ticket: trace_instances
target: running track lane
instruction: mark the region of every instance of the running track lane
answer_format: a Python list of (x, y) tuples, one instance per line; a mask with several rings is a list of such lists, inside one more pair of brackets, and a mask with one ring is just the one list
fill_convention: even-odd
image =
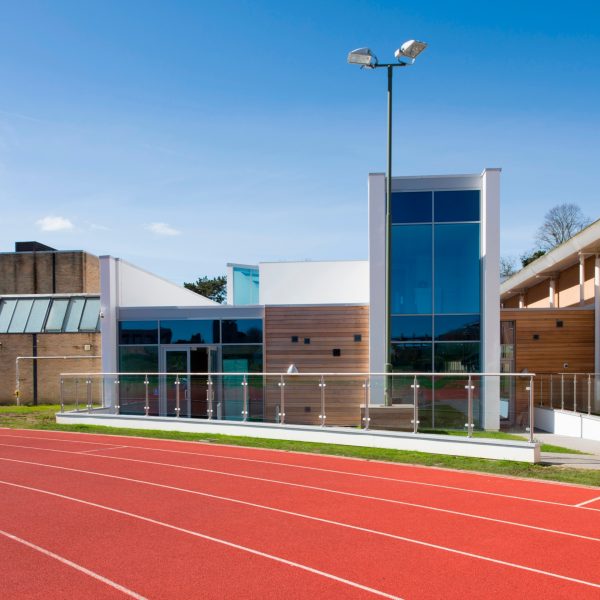
[[(178, 493), (178, 498), (174, 499), (171, 492), (171, 496), (166, 495), (164, 501), (165, 506), (173, 505), (173, 503), (176, 503), (179, 513), (179, 508), (182, 508), (182, 518), (187, 521), (188, 517), (183, 509), (187, 502), (182, 502), (181, 497), (181, 493), (177, 491), (176, 496)], [(455, 570), (460, 567), (460, 563), (457, 566), (456, 561), (450, 563), (447, 567), (444, 567), (444, 560), (439, 561), (439, 557), (429, 557), (431, 558), (424, 557), (424, 559), (428, 564), (432, 565), (432, 558), (436, 558), (433, 562), (437, 567), (441, 567), (445, 573), (448, 569)], [(96, 468), (98, 462), (93, 455), (93, 449), (90, 453), (90, 446), (85, 446), (85, 444), (82, 440), (82, 436), (72, 436), (74, 440), (81, 440), (78, 444), (83, 447), (88, 449), (83, 450), (87, 454), (79, 455), (78, 460), (88, 457), (86, 458), (92, 461), (96, 461)], [(398, 546), (402, 546), (402, 544), (396, 544), (396, 548), (391, 550), (387, 548), (385, 544), (380, 544), (381, 548), (379, 549), (387, 555), (390, 551), (396, 553), (396, 555), (401, 557), (401, 560), (406, 551), (401, 548), (398, 548)], [(472, 571), (474, 570), (481, 569), (481, 565), (479, 564), (474, 567), (470, 566), (467, 567), (466, 571), (463, 571), (463, 576), (467, 579), (472, 581), (473, 579), (477, 580), (477, 576), (474, 579)], [(452, 585), (451, 580), (450, 582), (446, 581), (441, 589), (434, 593), (434, 595), (443, 595), (447, 597), (449, 596), (448, 591), (448, 585)], [(553, 592), (556, 592), (561, 589), (559, 584), (558, 587), (555, 581), (554, 584), (550, 590), (546, 589), (544, 592), (547, 598), (549, 593), (551, 596)], [(149, 478), (148, 475), (158, 468), (146, 466), (145, 469), (148, 472), (143, 474), (143, 478)], [(591, 490), (588, 488), (575, 488), (575, 490), (584, 491), (590, 498), (590, 492), (595, 493), (596, 490)], [(473, 590), (479, 590), (479, 595), (481, 595), (481, 589), (485, 589), (489, 591), (495, 588), (490, 588), (489, 583), (485, 587), (485, 581), (483, 581), (484, 587), (480, 588), (477, 587)], [(351, 462), (354, 465), (374, 464), (372, 463), (360, 463), (357, 461), (346, 461), (342, 460), (338, 462), (345, 463)], [(286, 528), (286, 524), (285, 524), (280, 517), (278, 521), (279, 527), (279, 531)], [(421, 595), (422, 597), (426, 597), (423, 590), (423, 594), (419, 594), (419, 589), (411, 591), (411, 596), (415, 595), (417, 596)], [(194, 444), (190, 444), (191, 448), (197, 452), (202, 450), (205, 448), (198, 448), (198, 445)], [(420, 581), (427, 581), (428, 577), (428, 573), (421, 573)], [(256, 517), (253, 513), (252, 519), (252, 523), (261, 522), (260, 517)], [(511, 585), (510, 587), (510, 591), (505, 591), (502, 593), (515, 593), (517, 588)], [(115, 446), (115, 438), (108, 438), (110, 443), (109, 445), (113, 447)], [(305, 503), (306, 499), (299, 498), (297, 504), (299, 503), (302, 507)], [(533, 584), (537, 592), (545, 588), (540, 588), (538, 584), (534, 582)], [(222, 507), (219, 509), (214, 507), (210, 510), (214, 510), (215, 512), (222, 513), (223, 511)], [(154, 501), (155, 496), (161, 496), (153, 490), (151, 493)], [(401, 520), (403, 515), (399, 515), (392, 520), (396, 521)], [(269, 532), (269, 527), (272, 527), (272, 524), (266, 523), (265, 529)], [(393, 565), (391, 565), (392, 572), (394, 575), (398, 574), (402, 577), (401, 573), (395, 573), (393, 569)], [(528, 586), (524, 586), (528, 591), (528, 595), (531, 595), (531, 591)], [(583, 593), (580, 589), (578, 597), (586, 597), (581, 595)], [(189, 480), (190, 478), (189, 474), (184, 474), (186, 479)], [(114, 480), (110, 487), (114, 492)], [(234, 531), (229, 531), (230, 535), (234, 535), (237, 533)], [(232, 514), (231, 518), (235, 521), (236, 514)], [(181, 448), (181, 445), (175, 444), (171, 447), (177, 447)], [(149, 443), (149, 440), (136, 440), (141, 441), (145, 443)], [(285, 454), (285, 458), (288, 460), (291, 455)], [(545, 505), (536, 506), (536, 510), (541, 506), (545, 509), (546, 507)], [(588, 516), (590, 513), (593, 517), (593, 511), (587, 511)], [(134, 496), (136, 493), (132, 491), (129, 495)], [(454, 579), (460, 579), (460, 576), (456, 577), (457, 573), (456, 572)], [(48, 452), (48, 455), (53, 454), (57, 455), (59, 453), (54, 453)], [(390, 467), (396, 467), (396, 465), (384, 465)], [(190, 510), (193, 514), (194, 510), (191, 506), (189, 510)], [(160, 467), (159, 470), (163, 469), (167, 469), (167, 467)], [(89, 481), (85, 486), (86, 490), (89, 485)], [(520, 575), (521, 580), (523, 578), (523, 574), (521, 572)], [(96, 476), (92, 476), (88, 475), (84, 477), (98, 477)], [(278, 536), (276, 532), (273, 532), (274, 536)], [(497, 590), (500, 593), (502, 586)], [(575, 509), (570, 509), (574, 512), (578, 511)], [(414, 546), (410, 551), (414, 552)], [(299, 456), (307, 458), (306, 457), (307, 456), (301, 455)], [(54, 475), (54, 479), (56, 479), (56, 472)], [(66, 443), (62, 443), (63, 446), (67, 445)], [(319, 541), (317, 539), (316, 544), (318, 545)], [(564, 593), (567, 593), (567, 590), (563, 590)], [(71, 449), (75, 445), (71, 444)], [(109, 462), (106, 458), (104, 462)], [(78, 477), (83, 477), (80, 473)], [(254, 537), (256, 537), (256, 532), (254, 532)], [(531, 585), (532, 581), (529, 581), (529, 585)], [(117, 452), (121, 452), (121, 450), (116, 450)], [(134, 484), (139, 487), (140, 484)], [(138, 489), (138, 495), (141, 494)], [(164, 505), (161, 509), (164, 511)], [(310, 531), (308, 536), (310, 540)], [(429, 571), (431, 572), (431, 567), (429, 567)], [(254, 453), (250, 452), (249, 454), (251, 455)], [(493, 478), (497, 480), (501, 478)], [(490, 535), (489, 533), (485, 534), (483, 535)], [(352, 544), (351, 540), (348, 544)], [(431, 554), (431, 550), (427, 551)], [(439, 549), (435, 552), (439, 553)], [(418, 575), (418, 573), (414, 573), (414, 575)], [(43, 437), (47, 439), (46, 436), (41, 436)], [(124, 440), (124, 437), (119, 439)], [(281, 456), (282, 453), (277, 453)], [(316, 543), (314, 541), (313, 540), (312, 544)], [(377, 552), (377, 547), (374, 551)], [(179, 475), (181, 478), (181, 471)], [(144, 492), (141, 493), (143, 497)], [(229, 521), (229, 514), (227, 519)], [(592, 570), (592, 572), (596, 572), (597, 571)], [(521, 483), (518, 479), (517, 482)], [(30, 468), (34, 468), (32, 465)], [(37, 467), (39, 469), (43, 467)], [(49, 469), (46, 466), (45, 469)], [(482, 495), (481, 498), (485, 498)], [(377, 510), (381, 510), (379, 507)], [(190, 515), (193, 517), (196, 515)], [(582, 510), (578, 512), (583, 512)], [(513, 577), (515, 576), (513, 572)], [(106, 446), (103, 448), (106, 449)], [(368, 552), (371, 553), (371, 550)], [(28, 432), (29, 434), (32, 432)], [(59, 434), (62, 436), (63, 434)], [(18, 440), (14, 440), (15, 442)], [(20, 440), (21, 442), (24, 440)], [(592, 553), (592, 557), (594, 556)], [(312, 458), (314, 457), (307, 457)], [(531, 483), (527, 482), (525, 483)], [(148, 492), (145, 493), (148, 494)], [(268, 491), (267, 494), (268, 497)], [(274, 528), (277, 529), (277, 527)], [(388, 569), (389, 572), (389, 566)], [(399, 570), (402, 571), (402, 569)], [(463, 590), (464, 593), (464, 587)], [(532, 483), (536, 482), (531, 482)]]

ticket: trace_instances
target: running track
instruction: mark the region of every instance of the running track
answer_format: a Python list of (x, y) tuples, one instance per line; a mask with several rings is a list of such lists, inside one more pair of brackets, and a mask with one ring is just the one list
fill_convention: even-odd
[(179, 598), (332, 599), (377, 598), (600, 598), (600, 489), (405, 465), (200, 443), (43, 431), (0, 429), (0, 598)]

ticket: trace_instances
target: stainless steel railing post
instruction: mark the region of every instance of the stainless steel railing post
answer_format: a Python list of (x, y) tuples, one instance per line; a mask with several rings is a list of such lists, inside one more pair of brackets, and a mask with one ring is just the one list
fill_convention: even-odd
[(417, 376), (414, 376), (414, 380), (411, 386), (413, 390), (413, 419), (411, 422), (413, 425), (413, 433), (418, 433), (419, 418), (418, 397), (418, 391), (420, 386), (417, 380)]
[(553, 408), (553, 376), (551, 373), (550, 378), (550, 408), (554, 409)]
[(561, 410), (564, 410), (564, 374), (561, 373)]
[(149, 416), (150, 405), (149, 404), (149, 381), (148, 376), (146, 373), (144, 378), (145, 394), (145, 399), (144, 410), (145, 416)]
[(473, 391), (474, 387), (472, 384), (472, 377), (470, 374), (468, 377), (468, 383), (465, 387), (467, 390), (467, 399), (468, 403), (467, 410), (467, 421), (468, 421), (465, 425), (467, 428), (467, 434), (468, 438), (472, 438), (473, 428)]
[(319, 416), (321, 423), (321, 428), (325, 426), (326, 415), (325, 412), (325, 390), (326, 384), (322, 375), (319, 383), (320, 393), (321, 409), (321, 413)]
[(213, 416), (213, 382), (211, 376), (209, 376), (207, 382), (207, 416), (208, 420), (212, 420)]
[(114, 382), (115, 386), (115, 392), (114, 409), (114, 413), (118, 415), (120, 412), (120, 404), (119, 406), (120, 398), (120, 381), (117, 377)]
[(76, 411), (79, 411), (78, 392), (78, 388), (79, 380), (77, 377), (75, 380), (75, 403)]
[(574, 374), (573, 379), (573, 412), (576, 412), (577, 400), (577, 378), (576, 374)]
[(588, 374), (587, 389), (587, 401), (588, 415), (591, 414), (591, 376), (592, 375)]
[(530, 376), (529, 386), (525, 388), (529, 393), (529, 442), (533, 444), (534, 438), (534, 426), (535, 428), (534, 419), (535, 410), (534, 405), (534, 385), (533, 376)]
[(285, 383), (283, 375), (281, 375), (278, 384), (280, 388), (280, 406), (278, 414), (280, 424), (285, 424)]
[(248, 383), (245, 375), (244, 374), (242, 383), (241, 383), (243, 391), (243, 408), (242, 413), (243, 421), (246, 422), (248, 417)]
[(60, 382), (60, 408), (61, 406), (60, 412), (64, 414), (64, 378), (61, 377)]
[(91, 378), (88, 377), (86, 380), (86, 391), (87, 405), (88, 413), (92, 412), (93, 403), (92, 394), (92, 383)]
[(370, 425), (369, 407), (370, 399), (370, 378), (366, 378), (363, 387), (365, 391), (364, 396), (365, 405), (363, 421), (364, 421), (364, 430), (367, 431)]
[(180, 381), (178, 375), (177, 375), (174, 383), (175, 387), (176, 394), (176, 398), (175, 417), (178, 418), (180, 417)]

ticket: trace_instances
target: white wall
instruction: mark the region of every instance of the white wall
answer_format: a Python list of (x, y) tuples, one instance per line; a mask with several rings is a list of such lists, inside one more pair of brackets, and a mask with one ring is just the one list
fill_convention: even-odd
[(600, 441), (600, 417), (576, 412), (535, 407), (535, 426), (541, 430), (559, 435), (590, 440), (596, 441)]
[(337, 304), (367, 304), (369, 300), (369, 261), (304, 261), (302, 262), (287, 262), (259, 263), (260, 286), (259, 301), (260, 305)]

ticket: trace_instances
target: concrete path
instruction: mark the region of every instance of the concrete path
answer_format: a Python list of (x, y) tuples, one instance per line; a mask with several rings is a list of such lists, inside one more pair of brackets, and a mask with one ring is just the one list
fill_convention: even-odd
[(543, 443), (560, 446), (587, 453), (588, 454), (570, 454), (542, 452), (541, 454), (543, 463), (561, 466), (579, 468), (596, 469), (600, 469), (600, 442), (565, 436), (555, 435), (555, 434), (539, 432), (535, 434), (535, 439)]

